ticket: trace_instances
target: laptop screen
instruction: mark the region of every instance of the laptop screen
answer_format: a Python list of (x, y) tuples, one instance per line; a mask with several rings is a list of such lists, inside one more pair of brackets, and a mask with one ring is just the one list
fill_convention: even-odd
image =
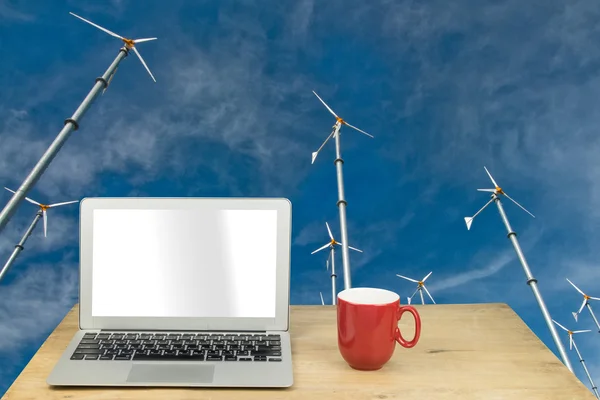
[(95, 209), (93, 215), (92, 317), (121, 317), (274, 318), (276, 306), (276, 274), (277, 210), (258, 210), (136, 209)]

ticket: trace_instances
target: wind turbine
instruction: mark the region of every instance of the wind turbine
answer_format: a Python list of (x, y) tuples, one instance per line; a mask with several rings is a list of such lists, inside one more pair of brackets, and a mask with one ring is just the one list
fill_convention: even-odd
[(158, 38), (128, 39), (116, 34), (77, 15), (71, 12), (70, 14), (123, 41), (124, 45), (119, 51), (118, 55), (101, 77), (96, 78), (95, 83), (91, 90), (71, 117), (64, 120), (64, 126), (55, 139), (5, 206), (0, 213), (0, 232), (2, 231), (14, 214), (19, 204), (23, 201), (30, 190), (36, 184), (69, 137), (72, 131), (78, 130), (80, 121), (102, 89), (103, 93), (110, 83), (120, 63), (128, 54), (130, 50), (134, 51), (154, 81), (157, 82), (137, 50), (136, 44), (157, 39)]
[[(37, 224), (40, 218), (43, 218), (44, 232), (44, 237), (47, 237), (47, 209), (53, 208), (78, 202), (78, 200), (58, 203), (48, 205), (42, 204), (25, 196), (25, 200), (39, 207), (39, 208), (32, 222), (19, 242), (15, 247), (10, 257), (0, 271), (0, 281), (14, 262), (20, 253), (24, 249), (24, 245), (30, 235)], [(16, 193), (12, 190), (5, 187), (5, 189), (13, 193)]]
[(562, 358), (564, 363), (572, 373), (573, 369), (564, 347), (553, 324), (549, 313), (537, 285), (537, 280), (533, 276), (517, 239), (516, 232), (512, 229), (500, 200), (500, 194), (505, 196), (530, 215), (535, 218), (530, 212), (506, 194), (500, 186), (496, 182), (485, 166), (483, 167), (490, 178), (495, 188), (491, 189), (477, 189), (478, 191), (491, 192), (491, 199), (478, 211), (471, 217), (464, 217), (468, 230), (470, 229), (473, 219), (492, 202), (496, 203), (498, 210), (508, 232), (508, 236), (511, 241), (524, 270), (527, 280), (526, 282), (531, 288), (537, 301), (549, 330)]
[(600, 298), (588, 296), (580, 289), (573, 283), (567, 278), (567, 280), (583, 297), (583, 301), (581, 305), (581, 306), (577, 312), (573, 312), (572, 314), (576, 322), (578, 319), (578, 314), (580, 314), (584, 307), (586, 305), (600, 333), (600, 325), (594, 314), (590, 304), (589, 305), (589, 300), (600, 300)]
[(314, 94), (336, 119), (336, 121), (332, 128), (332, 132), (318, 149), (318, 150), (312, 153), (312, 159), (311, 164), (314, 163), (318, 154), (331, 137), (335, 137), (336, 153), (336, 158), (334, 162), (336, 166), (337, 175), (338, 197), (337, 203), (340, 217), (340, 227), (342, 239), (342, 256), (344, 276), (344, 283), (345, 289), (351, 288), (350, 264), (348, 246), (347, 247), (348, 239), (347, 229), (346, 208), (347, 204), (344, 193), (344, 187), (342, 166), (344, 162), (341, 155), (340, 134), (341, 125), (345, 125), (358, 131), (372, 138), (373, 136), (348, 123), (337, 115), (317, 94), (314, 90)]
[(325, 305), (322, 293), (320, 291), (321, 304), (324, 305)]
[(583, 359), (579, 351), (573, 338), (573, 334), (580, 333), (591, 332), (591, 330), (585, 330), (573, 331), (569, 330), (555, 320), (551, 320), (558, 326), (568, 333), (569, 337), (570, 351), (574, 347), (577, 353), (580, 362), (583, 367), (586, 374), (590, 382), (593, 391), (597, 398), (600, 399), (600, 395), (591, 377)]
[[(335, 245), (343, 245), (343, 243), (337, 242), (334, 238), (327, 222), (326, 223), (327, 230), (331, 240), (327, 243), (310, 254), (314, 254), (329, 247), (330, 249), (330, 253), (327, 260), (327, 270), (329, 270), (329, 261), (331, 258), (331, 269), (332, 291), (332, 304), (335, 305), (337, 296), (336, 283), (336, 278), (334, 257), (335, 253)], [(362, 250), (349, 246), (347, 247), (358, 252), (362, 252)]]
[(419, 281), (414, 279), (397, 274), (395, 274), (399, 277), (412, 282), (417, 283), (417, 287), (415, 291), (408, 299), (408, 304), (411, 304), (412, 300), (412, 297), (418, 292), (419, 292), (422, 303), (423, 304), (425, 304), (423, 293), (423, 289), (425, 291), (434, 304), (436, 304), (433, 298), (428, 290), (425, 286), (425, 282), (432, 273), (432, 270), (430, 273), (426, 275), (423, 279)]

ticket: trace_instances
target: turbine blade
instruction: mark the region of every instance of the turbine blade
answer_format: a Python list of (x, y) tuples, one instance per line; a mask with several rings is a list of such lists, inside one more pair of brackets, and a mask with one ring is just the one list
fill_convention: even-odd
[(427, 288), (424, 285), (422, 286), (425, 291), (430, 298), (434, 304), (436, 304), (433, 298)]
[(410, 297), (408, 297), (407, 300), (408, 305), (412, 304), (411, 303), (412, 298)]
[(322, 305), (325, 305), (323, 297), (321, 292), (320, 291), (320, 296)]
[(572, 350), (573, 342), (572, 334), (569, 335), (570, 341), (570, 350)]
[(349, 127), (354, 129), (372, 138), (374, 138), (374, 136), (354, 126), (349, 124), (350, 123), (344, 122), (345, 125), (349, 126)]
[(499, 186), (495, 181), (490, 173), (484, 165), (484, 168), (486, 172), (490, 178), (495, 187), (499, 187)]
[(558, 322), (553, 319), (552, 320), (553, 322), (564, 330), (568, 332), (569, 330), (562, 325), (558, 323)]
[(42, 211), (43, 215), (43, 223), (44, 233), (44, 237), (47, 237), (47, 213), (45, 209)]
[(590, 331), (592, 330), (577, 330), (579, 331), (574, 331), (572, 332), (573, 334), (578, 333), (592, 332)]
[(135, 44), (149, 41), (156, 40), (158, 39), (155, 37), (153, 38), (146, 38), (136, 39), (132, 41), (135, 43)]
[(71, 201), (58, 203), (52, 204), (47, 207), (50, 208), (57, 207), (59, 206), (71, 204), (80, 202), (78, 201), (80, 200), (74, 200), (76, 201)]
[(359, 249), (355, 248), (351, 246), (348, 246), (348, 248), (356, 251), (359, 252), (363, 253), (363, 251)]
[(399, 277), (412, 282), (417, 283), (418, 283), (418, 281), (414, 279), (410, 278), (397, 274), (395, 274)]
[(600, 298), (595, 297), (591, 297), (590, 295), (590, 299), (596, 300), (600, 300)]
[(156, 83), (156, 80), (152, 74), (150, 70), (143, 59), (140, 54), (135, 47), (132, 47), (132, 48), (144, 66), (148, 72), (155, 83)]
[(488, 192), (490, 192), (495, 193), (496, 191), (496, 189), (477, 189), (477, 191)]
[(329, 245), (330, 247), (330, 243), (327, 243), (327, 244), (312, 252), (311, 254), (315, 254), (315, 253), (324, 249), (328, 247)]
[(470, 230), (470, 228), (472, 224), (473, 218), (471, 217), (464, 217), (465, 222), (468, 230)]
[(329, 226), (327, 222), (326, 221), (326, 225), (328, 232), (328, 233), (331, 239), (334, 240), (334, 238), (331, 231)]
[(425, 282), (432, 273), (432, 270), (430, 273), (425, 276), (422, 280), (422, 282)]
[[(411, 298), (414, 297), (414, 295), (418, 292), (419, 288), (417, 286), (417, 288), (413, 294), (409, 297), (409, 299), (413, 299)], [(409, 303), (410, 305), (410, 300)]]
[[(25, 197), (25, 200), (31, 203), (36, 205), (41, 206), (41, 204), (40, 203), (33, 200), (27, 197)], [(16, 192), (6, 187), (4, 187), (5, 189), (14, 194), (16, 194)]]
[(94, 23), (71, 12), (68, 12), (72, 15), (84, 21), (101, 30), (116, 38), (123, 39), (123, 37), (104, 28)]
[(534, 218), (536, 217), (530, 212), (518, 203), (507, 194), (504, 192), (503, 194), (509, 199), (515, 203), (518, 206)]
[(492, 198), (479, 210), (471, 217), (465, 217), (465, 221), (468, 229), (469, 231), (472, 223), (472, 222), (476, 216), (484, 210), (494, 199)]
[(317, 93), (313, 90), (313, 92), (315, 95), (332, 114), (337, 118), (339, 118), (331, 108), (319, 97)]
[(581, 312), (583, 309), (587, 301), (588, 300), (584, 298), (582, 303), (578, 311), (577, 310), (577, 314), (581, 313)]
[(312, 159), (311, 164), (313, 164), (316, 159), (316, 158), (318, 155), (318, 154), (322, 149), (328, 141), (334, 135), (335, 131), (335, 129), (334, 129), (318, 149), (318, 150), (312, 153)]
[(572, 312), (572, 314), (576, 322), (578, 321), (578, 313), (576, 312)]
[(567, 278), (565, 279), (581, 294), (585, 296), (585, 293), (574, 284)]

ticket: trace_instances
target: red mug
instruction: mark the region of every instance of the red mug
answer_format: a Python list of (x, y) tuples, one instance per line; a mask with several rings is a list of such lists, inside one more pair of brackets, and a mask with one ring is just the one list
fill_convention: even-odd
[[(396, 342), (406, 348), (411, 348), (416, 345), (420, 337), (421, 325), (420, 316), (413, 306), (400, 306), (400, 298), (398, 294), (387, 290), (374, 288), (352, 288), (341, 291), (338, 295), (337, 312), (338, 346), (341, 354), (345, 361), (353, 368), (359, 370), (375, 370), (379, 369), (388, 362), (394, 353)], [(411, 341), (407, 341), (402, 337), (397, 323), (405, 312), (411, 313), (415, 321), (415, 332), (414, 337)]]

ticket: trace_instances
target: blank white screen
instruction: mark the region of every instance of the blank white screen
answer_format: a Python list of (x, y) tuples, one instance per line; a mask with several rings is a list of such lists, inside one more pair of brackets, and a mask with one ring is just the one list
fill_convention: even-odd
[(93, 210), (92, 317), (241, 317), (274, 318), (276, 293), (276, 254), (277, 210), (154, 210)]

